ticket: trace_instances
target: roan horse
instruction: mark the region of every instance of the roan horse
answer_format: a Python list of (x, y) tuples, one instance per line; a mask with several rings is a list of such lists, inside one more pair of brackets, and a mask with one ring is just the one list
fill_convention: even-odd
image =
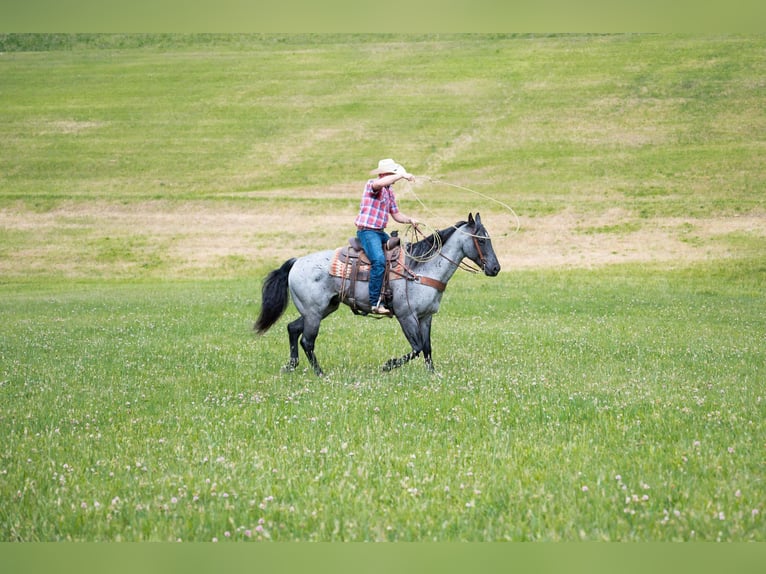
[[(470, 213), (467, 222), (461, 221), (422, 240), (407, 245), (404, 268), (408, 271), (405, 280), (389, 281), (392, 294), (391, 308), (411, 346), (411, 351), (403, 356), (389, 360), (382, 368), (386, 371), (404, 365), (422, 352), (428, 369), (433, 371), (431, 340), (430, 336), (432, 317), (438, 311), (444, 288), (465, 257), (481, 267), (486, 276), (496, 276), (500, 270), (500, 265), (494, 252), (489, 235), (477, 213), (475, 218)], [(298, 342), (303, 349), (316, 375), (324, 375), (313, 350), (321, 321), (339, 308), (340, 302), (352, 306), (347, 297), (342, 297), (343, 279), (330, 275), (329, 270), (334, 251), (329, 250), (287, 260), (280, 268), (269, 273), (262, 286), (262, 306), (254, 328), (260, 334), (265, 333), (280, 317), (286, 309), (290, 295), (301, 316), (287, 326), (289, 336), (290, 358), (284, 370), (293, 371), (299, 363)], [(355, 282), (354, 305), (363, 313), (369, 312), (367, 281)], [(438, 250), (438, 256), (425, 259), (423, 255)]]

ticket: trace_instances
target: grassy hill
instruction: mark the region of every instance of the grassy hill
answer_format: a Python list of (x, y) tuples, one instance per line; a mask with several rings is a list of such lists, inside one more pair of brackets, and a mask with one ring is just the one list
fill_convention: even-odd
[[(230, 270), (234, 260), (251, 266), (283, 257), (284, 251), (272, 254), (263, 238), (278, 236), (295, 251), (307, 244), (293, 229), (309, 230), (323, 247), (342, 242), (350, 231), (361, 183), (380, 157), (394, 157), (414, 172), (484, 193), (513, 207), (523, 218), (524, 233), (500, 246), (506, 258), (540, 249), (552, 253), (551, 264), (572, 263), (560, 245), (540, 244), (535, 232), (554, 226), (573, 232), (566, 240), (588, 265), (589, 249), (578, 230), (610, 241), (634, 234), (633, 248), (658, 236), (680, 248), (658, 258), (664, 262), (695, 243), (706, 246), (714, 238), (736, 235), (737, 246), (764, 238), (751, 218), (764, 213), (763, 37), (755, 36), (422, 36), (197, 36), (60, 36), (0, 36), (3, 102), (0, 125), (4, 151), (0, 159), (0, 202), (7, 241), (0, 260), (5, 275), (24, 275), (88, 257), (77, 245), (102, 242), (106, 236), (120, 243), (109, 270), (98, 264), (99, 274), (183, 274)], [(468, 211), (497, 209), (478, 195), (421, 179), (410, 194), (400, 191), (402, 203), (437, 228), (463, 218)], [(193, 250), (176, 245), (216, 243), (215, 233), (200, 227), (201, 237), (189, 237), (185, 204), (202, 213), (220, 213), (221, 231), (231, 228), (230, 249), (220, 248), (203, 262), (178, 261)], [(171, 232), (157, 236), (157, 226), (129, 214), (167, 215)], [(498, 236), (514, 230), (509, 214), (500, 210), (494, 227)], [(709, 221), (729, 216), (730, 226), (711, 232)], [(231, 220), (231, 213), (252, 215), (241, 227)], [(290, 224), (263, 214), (288, 213)], [(541, 264), (522, 257), (519, 266)], [(612, 260), (594, 252), (592, 261)], [(625, 259), (653, 259), (650, 253)], [(88, 274), (75, 265), (72, 274)], [(560, 220), (538, 218), (559, 214)]]

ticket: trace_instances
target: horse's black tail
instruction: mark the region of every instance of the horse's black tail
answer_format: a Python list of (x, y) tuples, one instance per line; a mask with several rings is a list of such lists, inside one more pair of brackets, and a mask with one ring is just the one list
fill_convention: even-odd
[(296, 260), (297, 259), (293, 258), (287, 261), (278, 269), (271, 271), (267, 276), (262, 287), (262, 301), (260, 314), (254, 325), (254, 329), (260, 334), (265, 333), (280, 317), (286, 309), (289, 301), (288, 276)]

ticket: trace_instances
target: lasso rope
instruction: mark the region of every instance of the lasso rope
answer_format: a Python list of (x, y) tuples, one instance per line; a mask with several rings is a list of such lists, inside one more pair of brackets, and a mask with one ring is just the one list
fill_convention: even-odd
[[(437, 230), (433, 229), (430, 225), (420, 222), (417, 227), (410, 224), (405, 232), (405, 236), (411, 244), (416, 242), (421, 238), (426, 238), (427, 234), (420, 231), (419, 227), (424, 227), (432, 232), (433, 240), (433, 244), (430, 250), (426, 254), (414, 257), (411, 253), (407, 253), (410, 258), (420, 263), (424, 263), (436, 257), (440, 254), (442, 248), (441, 237)], [(415, 176), (416, 179), (426, 180), (434, 184), (446, 185), (464, 191), (472, 193), (501, 206), (512, 214), (515, 220), (515, 225), (514, 234), (519, 232), (520, 228), (520, 220), (514, 209), (507, 204), (487, 195), (472, 189), (447, 182), (442, 181), (423, 175)], [(424, 211), (434, 216), (437, 220), (441, 219), (437, 214), (427, 207), (414, 191), (412, 185), (409, 185), (405, 191), (411, 193)], [(472, 237), (480, 238), (479, 236), (466, 232), (452, 224), (449, 224), (444, 227), (455, 227), (456, 231)]]
[[(434, 184), (445, 185), (474, 194), (499, 205), (511, 213), (515, 221), (515, 228), (512, 233), (518, 233), (520, 229), (520, 220), (514, 209), (507, 204), (492, 197), (472, 189), (436, 179), (425, 175), (415, 176), (416, 180), (419, 178), (424, 179)], [(437, 214), (430, 210), (414, 191), (413, 186), (409, 185), (405, 191), (411, 193), (424, 210), (428, 213), (436, 217), (436, 219), (441, 219)], [(457, 231), (473, 237), (477, 236), (458, 229)], [(453, 226), (452, 224), (448, 224), (447, 227)]]

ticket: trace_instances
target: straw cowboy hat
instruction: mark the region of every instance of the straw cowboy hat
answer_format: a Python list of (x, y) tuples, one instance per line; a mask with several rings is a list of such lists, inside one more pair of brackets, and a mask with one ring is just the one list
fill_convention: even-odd
[(390, 159), (383, 159), (379, 161), (378, 168), (371, 171), (369, 175), (380, 175), (385, 173), (398, 174), (406, 174), (407, 172), (405, 168), (399, 164), (393, 161), (395, 160), (388, 158)]

